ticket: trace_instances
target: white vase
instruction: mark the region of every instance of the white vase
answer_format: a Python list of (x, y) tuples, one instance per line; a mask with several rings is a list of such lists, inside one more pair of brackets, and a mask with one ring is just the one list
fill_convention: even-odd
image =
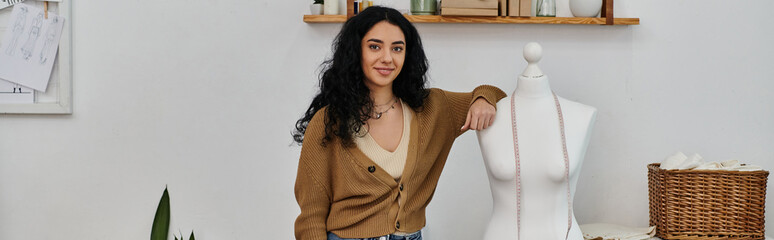
[(324, 6), (324, 14), (327, 15), (338, 15), (339, 9), (338, 5), (339, 7), (338, 1), (340, 0), (326, 0)]
[(569, 0), (570, 10), (575, 17), (596, 17), (601, 10), (602, 0)]
[(322, 15), (323, 13), (323, 5), (325, 4), (311, 4), (310, 7), (310, 11), (311, 15)]

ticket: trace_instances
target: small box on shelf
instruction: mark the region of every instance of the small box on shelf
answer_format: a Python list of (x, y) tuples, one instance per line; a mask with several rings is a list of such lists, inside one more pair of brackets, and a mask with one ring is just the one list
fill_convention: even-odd
[(500, 5), (500, 0), (441, 0), (441, 15), (448, 16), (498, 16), (500, 12), (497, 5)]
[(484, 9), (494, 9), (498, 7), (498, 0), (441, 0), (441, 8), (463, 8)]
[(441, 8), (441, 16), (498, 16), (498, 9), (496, 8), (489, 9), (479, 8)]

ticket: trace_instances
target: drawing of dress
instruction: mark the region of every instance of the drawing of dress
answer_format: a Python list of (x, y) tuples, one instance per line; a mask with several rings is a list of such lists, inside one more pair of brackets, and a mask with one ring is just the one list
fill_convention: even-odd
[(55, 36), (57, 35), (57, 29), (59, 29), (58, 25), (59, 21), (59, 17), (54, 17), (48, 25), (48, 28), (45, 35), (45, 39), (43, 47), (40, 54), (40, 59), (39, 64), (42, 65), (47, 61), (49, 55), (48, 53), (53, 44)]
[(16, 46), (19, 38), (22, 34), (24, 30), (26, 23), (26, 15), (28, 11), (26, 7), (21, 7), (19, 12), (13, 25), (12, 36), (9, 44), (6, 50), (6, 54), (12, 57), (15, 53)]
[(33, 20), (28, 39), (24, 46), (21, 48), (24, 60), (29, 61), (35, 48), (36, 42), (40, 34), (41, 27), (42, 27), (44, 13), (40, 12)]

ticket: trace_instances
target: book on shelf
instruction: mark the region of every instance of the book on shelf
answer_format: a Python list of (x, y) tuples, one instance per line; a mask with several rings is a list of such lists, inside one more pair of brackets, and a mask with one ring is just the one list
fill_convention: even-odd
[(499, 8), (499, 16), (508, 16), (508, 0), (499, 0), (499, 4), (498, 2)]
[[(507, 12), (508, 12), (507, 16), (519, 16), (519, 12), (520, 0), (507, 0), (508, 2), (508, 8)], [(526, 0), (529, 1), (531, 0)]]
[(525, 17), (530, 17), (531, 15), (531, 0), (508, 0), (508, 16)]
[(530, 0), (520, 0), (519, 12), (519, 16), (522, 17), (530, 17), (531, 15), (532, 1)]

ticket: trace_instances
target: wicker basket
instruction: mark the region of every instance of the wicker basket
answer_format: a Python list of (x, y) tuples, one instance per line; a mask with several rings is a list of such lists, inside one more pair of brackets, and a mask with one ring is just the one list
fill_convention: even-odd
[(764, 211), (767, 177), (769, 173), (765, 171), (733, 171), (711, 170), (663, 170), (657, 163), (648, 165), (650, 222), (650, 226), (656, 226), (656, 236), (666, 239), (764, 239)]

